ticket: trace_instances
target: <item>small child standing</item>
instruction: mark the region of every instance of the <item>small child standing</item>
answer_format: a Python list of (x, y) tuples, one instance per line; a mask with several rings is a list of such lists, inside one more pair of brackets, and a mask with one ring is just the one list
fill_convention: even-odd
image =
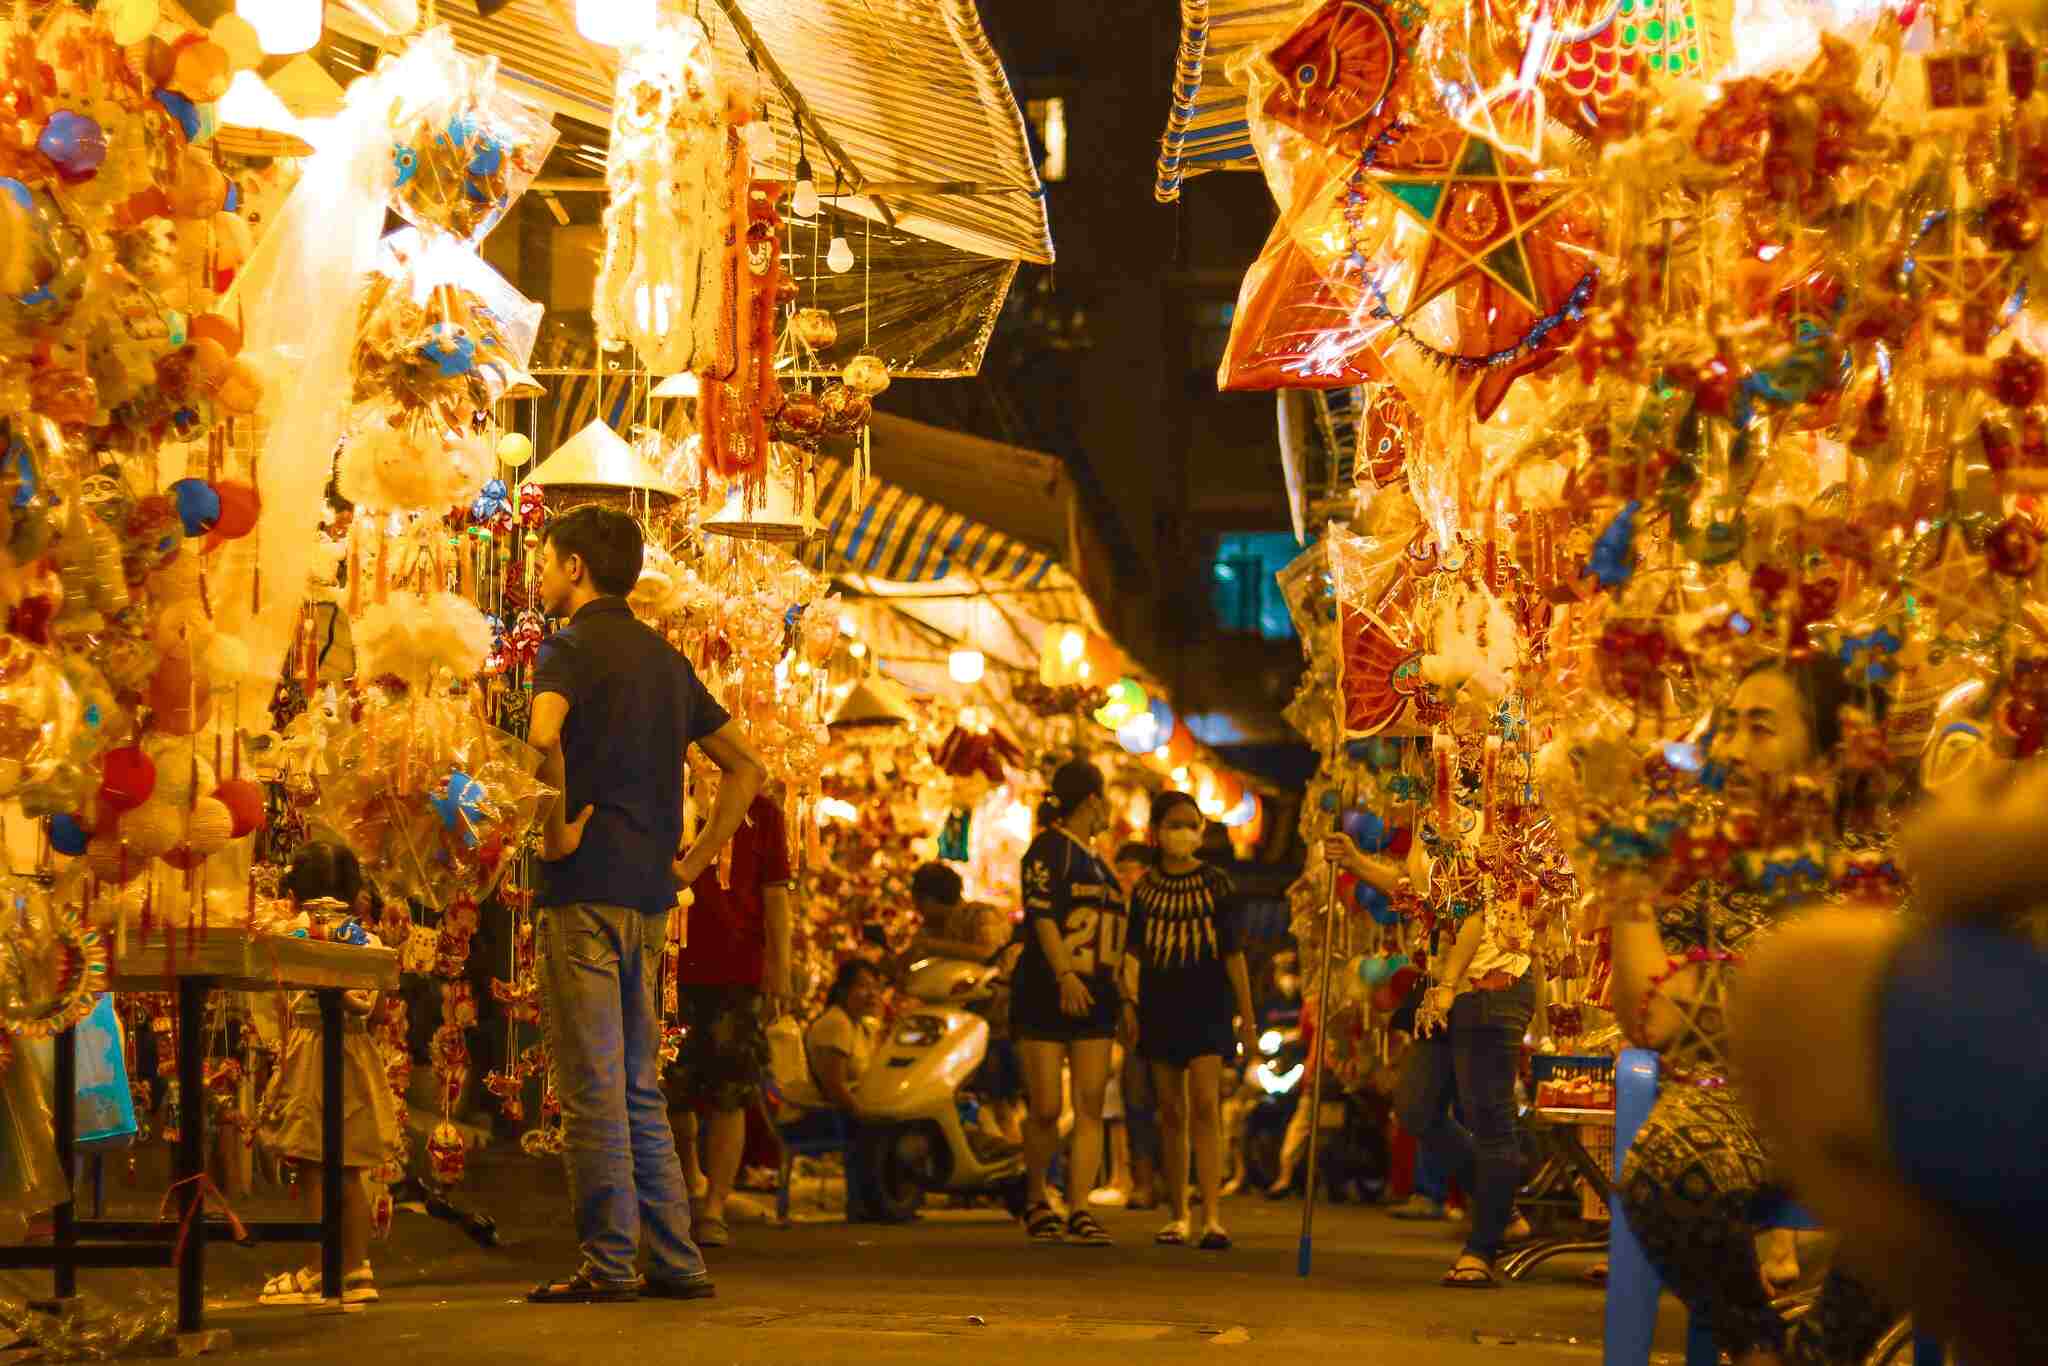
[[(375, 991), (352, 991), (345, 994), (343, 1054), (343, 1186), (340, 1192), (344, 1307), (367, 1305), (378, 1298), (368, 1252), (373, 1216), (364, 1176), (387, 1161), (399, 1144), (397, 1108), (378, 1049), (366, 1026), (379, 998)], [(322, 1169), (321, 1020), (312, 993), (300, 992), (290, 1000), (284, 1053), (261, 1106), (258, 1137), (272, 1153)], [(359, 861), (345, 845), (311, 841), (300, 848), (281, 886), (296, 910), (315, 916), (360, 911), (365, 885)], [(265, 1305), (308, 1305), (321, 1303), (321, 1278), (317, 1268), (308, 1267), (274, 1276), (264, 1287), (259, 1302)], [(337, 1193), (322, 1191), (323, 1203)]]

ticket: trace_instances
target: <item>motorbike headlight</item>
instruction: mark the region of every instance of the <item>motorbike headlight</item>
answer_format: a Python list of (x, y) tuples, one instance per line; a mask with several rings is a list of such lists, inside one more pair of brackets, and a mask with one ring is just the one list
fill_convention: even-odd
[(1268, 1030), (1261, 1035), (1259, 1039), (1260, 1050), (1266, 1056), (1271, 1057), (1277, 1055), (1282, 1045), (1283, 1037), (1279, 1030)]

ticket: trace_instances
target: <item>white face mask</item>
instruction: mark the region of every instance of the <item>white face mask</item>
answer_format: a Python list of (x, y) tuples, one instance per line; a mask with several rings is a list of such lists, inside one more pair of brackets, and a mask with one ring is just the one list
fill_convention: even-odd
[(1198, 829), (1177, 827), (1162, 831), (1159, 838), (1162, 850), (1174, 858), (1191, 858), (1202, 843), (1202, 832)]

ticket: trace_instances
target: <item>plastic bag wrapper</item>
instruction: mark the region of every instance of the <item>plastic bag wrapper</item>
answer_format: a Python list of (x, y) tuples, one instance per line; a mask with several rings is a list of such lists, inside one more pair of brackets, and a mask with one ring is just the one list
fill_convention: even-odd
[(74, 745), (84, 724), (84, 707), (57, 654), (14, 635), (0, 636), (0, 796), (17, 798), (32, 805), (48, 805), (36, 800), (67, 793), (78, 785), (60, 783), (66, 767), (76, 767)]
[(499, 88), (496, 58), (472, 58), (457, 52), (451, 31), (443, 25), (422, 36), (404, 55), (411, 79), (395, 108), (391, 128), (396, 179), (392, 203), (400, 216), (420, 229), (445, 231), (470, 244), (483, 240), (537, 176), (560, 135), (547, 113)]
[(169, 1355), (176, 1336), (176, 1308), (167, 1297), (149, 1296), (141, 1306), (117, 1309), (88, 1300), (84, 1313), (53, 1314), (31, 1309), (24, 1303), (0, 1297), (0, 1329), (17, 1345), (30, 1349), (27, 1359), (49, 1361), (108, 1361), (126, 1358)]
[(400, 696), (366, 702), (360, 724), (336, 735), (323, 762), (330, 773), (320, 786), (319, 815), (356, 850), (365, 868), (387, 895), (419, 897), (438, 909), (464, 897), (480, 901), (494, 889), (555, 792), (536, 780), (541, 755), (517, 739), (482, 722), (464, 699)]
[(542, 386), (526, 372), (545, 306), (524, 297), (464, 243), (442, 235), (427, 237), (410, 227), (384, 239), (364, 303), (356, 344), (356, 401), (389, 401), (409, 411), (429, 410), (451, 429), (467, 430), (473, 412), (492, 409), (501, 400), (540, 396)]
[[(0, 1241), (19, 1241), (8, 1223), (36, 1216), (68, 1198), (67, 1184), (56, 1149), (49, 1090), (46, 1081), (12, 1036), (0, 1033)], [(5, 1323), (4, 1302), (0, 1302), (0, 1323)]]

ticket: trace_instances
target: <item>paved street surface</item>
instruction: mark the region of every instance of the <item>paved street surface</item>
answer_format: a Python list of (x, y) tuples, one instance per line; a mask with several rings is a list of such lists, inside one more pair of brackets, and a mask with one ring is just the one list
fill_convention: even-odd
[[(522, 1295), (537, 1280), (575, 1267), (559, 1168), (513, 1156), (480, 1162), (458, 1198), (499, 1221), (502, 1245), (481, 1250), (453, 1226), (402, 1212), (392, 1239), (373, 1250), (384, 1302), (360, 1314), (330, 1316), (254, 1306), (261, 1279), (292, 1264), (293, 1249), (208, 1248), (210, 1326), (231, 1329), (234, 1346), (216, 1361), (400, 1363), (647, 1362), (958, 1363), (977, 1353), (993, 1362), (1058, 1363), (1237, 1359), (1299, 1363), (1344, 1358), (1412, 1366), (1597, 1363), (1602, 1293), (1579, 1279), (1590, 1259), (1564, 1258), (1537, 1269), (1530, 1282), (1488, 1293), (1442, 1289), (1437, 1283), (1457, 1248), (1450, 1226), (1399, 1224), (1380, 1211), (1338, 1207), (1319, 1213), (1313, 1278), (1295, 1277), (1300, 1204), (1238, 1199), (1228, 1210), (1239, 1247), (1226, 1255), (1152, 1246), (1159, 1215), (1106, 1212), (1117, 1248), (1033, 1248), (1015, 1224), (989, 1211), (936, 1211), (912, 1226), (878, 1228), (819, 1222), (784, 1228), (742, 1223), (736, 1247), (712, 1255), (720, 1298), (704, 1303), (643, 1302), (616, 1306), (528, 1306)], [(132, 1308), (144, 1293), (168, 1302), (167, 1273), (85, 1272), (85, 1291)], [(1679, 1360), (1683, 1326), (1667, 1297), (1659, 1357)], [(44, 1278), (0, 1273), (0, 1294), (47, 1293)]]

